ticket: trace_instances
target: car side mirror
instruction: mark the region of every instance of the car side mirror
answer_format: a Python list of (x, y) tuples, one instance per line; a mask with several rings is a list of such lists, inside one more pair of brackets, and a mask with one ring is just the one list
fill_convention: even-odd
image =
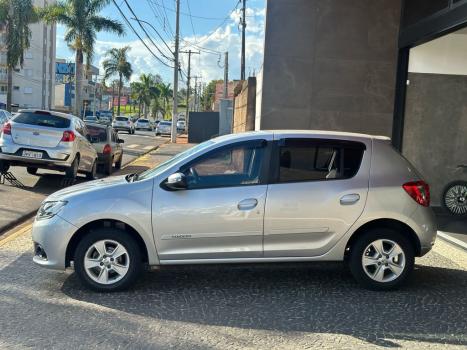
[(169, 176), (165, 183), (165, 185), (168, 189), (177, 191), (179, 190), (183, 190), (187, 189), (187, 185), (186, 176), (182, 173), (178, 172)]
[(117, 142), (118, 144), (122, 144), (126, 142), (122, 139), (118, 139)]

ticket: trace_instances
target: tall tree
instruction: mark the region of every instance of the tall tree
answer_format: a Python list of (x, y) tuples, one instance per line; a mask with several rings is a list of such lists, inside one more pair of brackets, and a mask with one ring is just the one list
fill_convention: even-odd
[(155, 76), (151, 74), (142, 74), (140, 77), (139, 86), (142, 99), (144, 107), (144, 116), (147, 117), (148, 115), (150, 105), (152, 100), (158, 98), (160, 94), (160, 91), (157, 85)]
[(24, 62), (24, 53), (30, 46), (31, 31), (29, 25), (37, 21), (38, 19), (37, 13), (32, 3), (32, 0), (0, 0), (0, 23), (6, 27), (6, 39), (5, 43), (7, 55), (7, 78), (8, 82), (7, 87), (7, 110), (11, 112), (12, 96), (12, 77), (13, 71), (18, 65), (22, 66)]
[(102, 31), (113, 32), (123, 36), (124, 30), (123, 25), (117, 21), (100, 15), (101, 11), (111, 0), (60, 0), (59, 2), (46, 8), (41, 11), (41, 17), (48, 23), (52, 23), (56, 22), (64, 25), (67, 29), (64, 38), (70, 48), (75, 51), (75, 112), (77, 116), (81, 115), (81, 110), (82, 104), (81, 100), (82, 90), (81, 92), (84, 58), (85, 56), (88, 67), (92, 61), (97, 33)]
[(172, 97), (173, 93), (169, 83), (167, 84), (161, 82), (157, 85), (160, 91), (160, 97), (163, 101), (163, 106), (165, 116), (168, 112), (170, 98)]
[(113, 75), (117, 74), (119, 78), (118, 89), (117, 115), (120, 115), (121, 96), (121, 92), (123, 85), (123, 78), (127, 81), (130, 79), (133, 72), (131, 64), (128, 60), (127, 54), (130, 49), (129, 45), (118, 49), (117, 48), (113, 48), (106, 53), (107, 59), (103, 63), (103, 67), (105, 72), (104, 79), (107, 79)]

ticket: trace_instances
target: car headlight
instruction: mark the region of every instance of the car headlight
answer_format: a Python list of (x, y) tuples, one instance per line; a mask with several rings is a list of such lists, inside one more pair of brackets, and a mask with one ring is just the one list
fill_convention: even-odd
[(49, 219), (58, 214), (59, 212), (68, 202), (64, 201), (45, 201), (47, 202), (43, 202), (37, 213), (36, 218), (38, 220)]

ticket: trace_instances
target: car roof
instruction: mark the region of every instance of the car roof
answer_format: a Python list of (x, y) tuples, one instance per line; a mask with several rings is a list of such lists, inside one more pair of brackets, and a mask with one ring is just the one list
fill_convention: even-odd
[(326, 137), (337, 139), (364, 140), (373, 140), (390, 141), (391, 139), (385, 136), (379, 136), (357, 133), (333, 131), (317, 130), (266, 130), (262, 131), (253, 131), (226, 135), (218, 137), (215, 140), (219, 142), (245, 138), (246, 139), (264, 136), (271, 136), (275, 139), (283, 137), (298, 137), (303, 136), (327, 138)]
[(27, 112), (31, 113), (40, 112), (50, 113), (52, 115), (61, 117), (72, 120), (73, 119), (78, 117), (75, 116), (70, 114), (59, 112), (41, 109), (21, 109), (17, 111), (19, 112), (17, 113), (22, 113)]

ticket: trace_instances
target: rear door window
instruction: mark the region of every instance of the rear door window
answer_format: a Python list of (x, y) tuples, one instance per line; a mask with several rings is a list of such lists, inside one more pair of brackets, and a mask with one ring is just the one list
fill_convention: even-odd
[(281, 141), (278, 148), (276, 164), (278, 164), (276, 178), (276, 182), (280, 183), (310, 181), (320, 181), (346, 179), (352, 178), (359, 170), (366, 145), (356, 142), (327, 140), (305, 139), (286, 139)]
[(41, 126), (55, 128), (63, 129), (65, 128), (69, 128), (71, 123), (69, 119), (47, 113), (33, 112), (21, 112), (15, 116), (13, 120), (15, 123), (19, 123), (36, 126)]
[(87, 126), (87, 129), (89, 134), (93, 140), (97, 140), (99, 142), (103, 143), (107, 142), (107, 129), (93, 126)]
[(128, 121), (128, 118), (124, 117), (116, 117), (115, 120), (118, 121), (126, 121), (124, 122)]

